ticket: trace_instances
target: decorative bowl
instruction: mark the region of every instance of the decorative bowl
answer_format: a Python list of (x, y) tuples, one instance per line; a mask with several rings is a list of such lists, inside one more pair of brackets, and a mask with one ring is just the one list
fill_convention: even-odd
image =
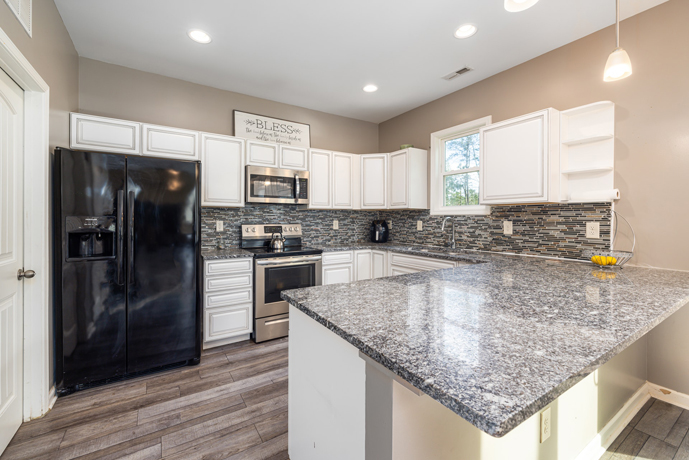
[(608, 251), (600, 250), (588, 250), (584, 252), (584, 257), (600, 267), (607, 268), (615, 266), (622, 266), (632, 258), (634, 252), (626, 251), (612, 250)]

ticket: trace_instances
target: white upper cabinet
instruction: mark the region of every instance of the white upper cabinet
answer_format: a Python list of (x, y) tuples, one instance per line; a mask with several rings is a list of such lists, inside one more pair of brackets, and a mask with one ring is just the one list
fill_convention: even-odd
[(352, 209), (354, 201), (353, 190), (354, 165), (355, 157), (351, 154), (335, 152), (332, 155), (332, 174), (333, 196), (332, 198), (333, 208), (344, 209)]
[(332, 208), (332, 204), (331, 187), (332, 152), (312, 149), (310, 151), (309, 196), (309, 208)]
[(366, 154), (361, 156), (361, 209), (383, 209), (387, 208), (387, 194), (386, 192), (387, 186), (388, 154)]
[(202, 206), (231, 207), (244, 207), (244, 182), (245, 178), (244, 169), (244, 140), (234, 137), (203, 133), (201, 137), (202, 185)]
[(142, 124), (142, 154), (146, 156), (162, 157), (183, 160), (199, 160), (199, 132), (149, 124)]
[(279, 163), (278, 159), (279, 157), (279, 145), (277, 144), (250, 140), (246, 142), (246, 155), (247, 159), (246, 164), (249, 165), (277, 168)]
[(413, 148), (393, 152), (389, 154), (389, 174), (388, 178), (389, 188), (388, 192), (389, 208), (420, 209), (428, 209), (427, 167), (428, 163), (427, 151)]
[(296, 170), (308, 170), (308, 151), (306, 148), (286, 146), (280, 146), (279, 159), (279, 166), (280, 168)]
[(480, 204), (536, 203), (545, 202), (559, 202), (559, 112), (553, 108), (544, 110), (487, 126), (480, 129)]
[(139, 155), (141, 151), (140, 142), (140, 123), (76, 113), (70, 113), (70, 148), (74, 149)]

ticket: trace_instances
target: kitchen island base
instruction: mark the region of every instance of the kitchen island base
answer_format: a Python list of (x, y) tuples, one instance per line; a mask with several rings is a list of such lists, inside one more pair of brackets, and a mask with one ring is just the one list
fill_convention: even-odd
[[(640, 339), (568, 390), (549, 405), (552, 423), (550, 437), (541, 444), (540, 411), (499, 439), (480, 430), (435, 400), (412, 387), (405, 381), (377, 363), (360, 354), (358, 349), (296, 308), (290, 306), (289, 387), (289, 453), (292, 460), (313, 460), (326, 458), (334, 460), (405, 460), (428, 458), (436, 460), (551, 459), (564, 460), (575, 459), (598, 436), (610, 437), (611, 433), (602, 431), (646, 382), (646, 337)], [(633, 416), (633, 406), (626, 411)]]

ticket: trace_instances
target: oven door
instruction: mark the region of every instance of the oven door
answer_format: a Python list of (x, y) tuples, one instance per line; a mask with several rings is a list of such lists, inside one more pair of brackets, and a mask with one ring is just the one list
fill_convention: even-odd
[(253, 203), (307, 204), (308, 204), (308, 187), (309, 171), (303, 171), (273, 168), (268, 168), (248, 165), (246, 168), (247, 175), (246, 180), (246, 202)]
[(256, 278), (255, 291), (256, 306), (255, 311), (255, 318), (262, 318), (288, 312), (288, 303), (280, 298), (280, 294), (283, 290), (287, 290), (321, 285), (322, 267), (320, 254), (311, 256), (303, 256), (257, 259), (255, 263)]

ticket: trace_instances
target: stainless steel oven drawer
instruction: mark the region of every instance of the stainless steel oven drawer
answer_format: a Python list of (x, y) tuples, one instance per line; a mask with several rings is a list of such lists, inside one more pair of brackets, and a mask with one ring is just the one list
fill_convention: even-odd
[(265, 318), (257, 318), (255, 321), (255, 339), (256, 343), (287, 336), (289, 331), (289, 314), (284, 314), (282, 315), (278, 315)]

